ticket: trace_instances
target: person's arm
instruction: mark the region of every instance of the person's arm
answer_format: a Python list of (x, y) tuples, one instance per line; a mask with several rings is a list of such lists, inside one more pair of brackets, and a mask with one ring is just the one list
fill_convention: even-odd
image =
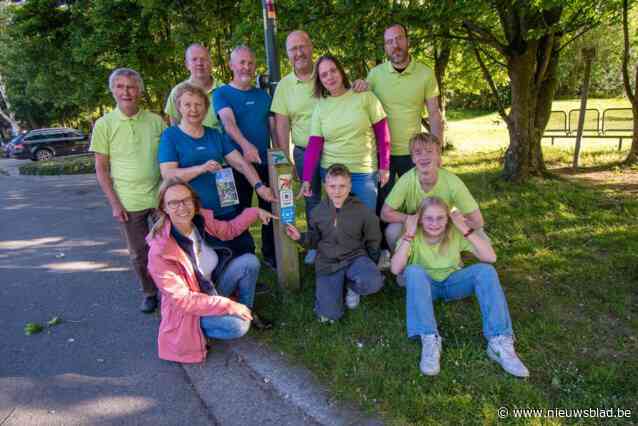
[(416, 215), (411, 215), (404, 213), (392, 208), (385, 202), (382, 207), (380, 216), (383, 221), (387, 223), (405, 223), (408, 218)]
[(95, 153), (95, 163), (96, 177), (99, 185), (106, 197), (112, 209), (112, 214), (115, 219), (120, 222), (128, 222), (128, 216), (126, 210), (125, 210), (113, 188), (113, 184), (110, 172), (110, 163), (109, 156), (96, 152)]
[(238, 127), (235, 118), (233, 110), (229, 107), (224, 107), (217, 112), (227, 134), (241, 147), (244, 157), (246, 161), (261, 164), (259, 153), (256, 147), (246, 139)]
[(457, 210), (455, 210), (450, 213), (450, 217), (454, 225), (463, 236), (465, 238), (472, 244), (472, 251), (481, 262), (494, 263), (496, 260), (496, 254), (489, 240), (489, 239), (482, 237), (480, 233), (469, 227), (466, 222), (465, 217)]
[(377, 145), (377, 150), (379, 165), (379, 180), (381, 187), (385, 186), (389, 179), (390, 156), (391, 152), (390, 144), (391, 145), (390, 131), (388, 125), (387, 118), (384, 118), (372, 125)]
[(270, 219), (277, 219), (277, 217), (262, 209), (258, 208), (246, 208), (240, 215), (229, 221), (223, 221), (214, 218), (213, 211), (208, 209), (200, 209), (200, 215), (204, 218), (206, 231), (213, 236), (223, 241), (228, 241), (237, 237), (250, 227), (250, 225), (258, 220), (265, 224), (269, 223)]
[(418, 228), (418, 219), (416, 215), (414, 215), (407, 220), (405, 224), (405, 230), (403, 236), (401, 237), (399, 245), (396, 249), (391, 259), (391, 272), (396, 275), (401, 274), (405, 268), (409, 259), (411, 251), (411, 247)]
[[(268, 118), (268, 124), (270, 136), (271, 137), (272, 147), (275, 148), (279, 147), (278, 138), (278, 133), (277, 133), (275, 117), (274, 115), (270, 115)], [(286, 156), (288, 156), (288, 154), (286, 151)]]
[(443, 129), (442, 116), (439, 107), (438, 100), (438, 96), (426, 99), (426, 105), (428, 112), (428, 116), (430, 125), (431, 133), (435, 135), (443, 145), (444, 142), (443, 136)]
[[(224, 157), (231, 167), (235, 169), (245, 176), (249, 183), (254, 187), (257, 182), (260, 182), (260, 178), (253, 165), (245, 160), (243, 156), (235, 149)], [(272, 190), (267, 186), (268, 182), (266, 182), (256, 190), (259, 197), (268, 202), (275, 202), (276, 200)]]
[(366, 219), (365, 218), (363, 237), (365, 246), (369, 256), (375, 263), (378, 262), (381, 253), (380, 248), (382, 240), (382, 236), (378, 217), (372, 212), (367, 212)]
[(285, 154), (288, 158), (290, 151), (290, 122), (288, 116), (282, 114), (276, 113), (274, 118), (275, 126), (275, 131), (277, 135), (277, 146), (284, 151)]
[(160, 170), (162, 178), (165, 180), (173, 178), (178, 178), (186, 182), (188, 182), (207, 172), (214, 172), (222, 168), (218, 162), (214, 160), (210, 160), (205, 163), (200, 165), (188, 167), (180, 168), (178, 162), (165, 162), (160, 164)]
[(298, 198), (302, 196), (308, 197), (312, 196), (312, 192), (310, 183), (319, 164), (324, 144), (324, 138), (319, 136), (310, 136), (308, 145), (305, 151), (304, 156), (302, 183)]

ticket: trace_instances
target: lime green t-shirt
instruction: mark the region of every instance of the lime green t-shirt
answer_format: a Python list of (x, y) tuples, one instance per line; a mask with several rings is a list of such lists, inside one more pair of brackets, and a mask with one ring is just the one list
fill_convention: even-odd
[[(210, 107), (208, 112), (203, 122), (203, 125), (208, 127), (220, 129), (221, 127), (218, 119), (215, 113), (212, 103), (212, 94), (215, 89), (223, 85), (216, 80), (214, 80), (212, 89), (207, 92), (209, 96), (210, 102)], [(166, 101), (164, 112), (169, 116), (175, 120), (179, 122), (180, 118), (176, 105), (174, 97), (176, 89), (178, 85), (172, 88), (170, 93)], [(184, 82), (189, 82), (189, 80), (185, 80)]]
[(420, 132), (424, 131), (421, 122), (426, 100), (438, 96), (439, 92), (437, 83), (433, 71), (428, 67), (412, 59), (407, 68), (400, 73), (392, 66), (391, 62), (387, 61), (377, 66), (370, 71), (367, 78), (371, 91), (379, 98), (388, 117), (388, 123), (392, 139), (391, 155), (409, 155), (409, 141), (411, 137)]
[(99, 119), (95, 123), (92, 134), (90, 150), (109, 157), (110, 171), (114, 189), (124, 208), (128, 211), (139, 211), (157, 207), (158, 193), (160, 181), (160, 172), (158, 160), (158, 148), (161, 134), (166, 127), (164, 120), (158, 115), (141, 109), (133, 117), (128, 117), (116, 108)]
[(292, 135), (292, 143), (304, 149), (307, 145), (310, 134), (311, 120), (313, 112), (318, 102), (318, 98), (314, 97), (314, 76), (307, 81), (299, 80), (293, 71), (282, 79), (277, 86), (271, 106), (271, 111), (275, 113), (287, 116), (290, 122)]
[[(461, 252), (469, 251), (473, 251), (473, 246), (456, 228), (452, 228), (450, 232), (450, 239), (445, 251), (441, 250), (441, 243), (433, 244), (429, 244), (426, 240), (423, 232), (420, 228), (410, 246), (408, 259), (408, 264), (416, 264), (425, 268), (428, 274), (433, 280), (440, 281), (444, 281), (452, 273), (461, 268)], [(402, 244), (400, 239), (397, 244)]]
[(324, 137), (324, 145), (321, 160), (321, 167), (326, 168), (337, 162), (345, 165), (354, 173), (371, 173), (377, 170), (377, 154), (376, 141), (373, 130), (372, 125), (385, 118), (385, 113), (377, 97), (371, 92), (354, 93), (351, 89), (339, 97), (329, 97), (320, 99), (313, 113), (310, 135)]
[(445, 169), (439, 168), (437, 182), (433, 188), (428, 192), (423, 191), (418, 178), (417, 168), (413, 168), (401, 176), (384, 202), (395, 210), (408, 214), (414, 214), (418, 209), (423, 199), (428, 196), (435, 196), (444, 200), (450, 208), (455, 207), (463, 214), (468, 214), (478, 209), (478, 204), (460, 178)]

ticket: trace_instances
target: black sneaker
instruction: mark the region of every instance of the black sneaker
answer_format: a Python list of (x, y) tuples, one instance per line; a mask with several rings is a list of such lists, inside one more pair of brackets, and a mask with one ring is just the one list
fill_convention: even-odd
[(277, 271), (277, 267), (275, 258), (271, 257), (264, 257), (263, 262), (265, 266), (272, 270), (276, 272)]
[(255, 290), (255, 294), (266, 294), (270, 292), (271, 290), (269, 285), (263, 282), (257, 282), (256, 285)]
[(252, 318), (251, 325), (258, 330), (263, 331), (263, 330), (272, 329), (273, 326), (272, 322), (265, 319), (261, 319), (253, 310), (252, 314)]
[(154, 296), (146, 296), (143, 300), (140, 306), (140, 308), (141, 312), (146, 313), (150, 313), (154, 312), (157, 308), (158, 304), (158, 299), (156, 295), (152, 295)]

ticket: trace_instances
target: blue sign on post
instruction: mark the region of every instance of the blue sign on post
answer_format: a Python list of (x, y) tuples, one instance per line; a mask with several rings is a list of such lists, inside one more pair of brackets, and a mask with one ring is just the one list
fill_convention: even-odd
[(292, 175), (288, 174), (283, 174), (278, 176), (278, 189), (280, 201), (280, 222), (283, 224), (295, 224), (295, 214), (294, 195), (292, 187)]

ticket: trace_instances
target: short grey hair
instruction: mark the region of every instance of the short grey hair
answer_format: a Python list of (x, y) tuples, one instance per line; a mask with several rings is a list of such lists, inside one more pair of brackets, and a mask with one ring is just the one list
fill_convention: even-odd
[(208, 48), (202, 44), (200, 43), (194, 42), (196, 43), (192, 43), (186, 48), (184, 56), (186, 63), (188, 60), (188, 58), (191, 50), (195, 48), (200, 48), (206, 51), (210, 60), (210, 52)]
[(144, 91), (144, 85), (143, 80), (139, 73), (131, 68), (117, 68), (110, 74), (109, 79), (109, 89), (113, 92), (115, 80), (120, 77), (128, 77), (134, 79), (136, 82), (141, 93)]
[(241, 44), (237, 46), (231, 51), (230, 59), (232, 63), (233, 57), (238, 53), (241, 51), (247, 51), (251, 54), (253, 58), (256, 58), (255, 52), (249, 47), (247, 45)]

